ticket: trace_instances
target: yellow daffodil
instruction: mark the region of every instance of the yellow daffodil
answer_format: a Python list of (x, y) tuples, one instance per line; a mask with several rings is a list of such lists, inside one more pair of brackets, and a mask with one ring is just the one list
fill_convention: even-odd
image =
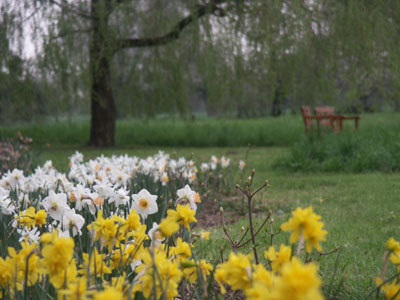
[(170, 255), (179, 260), (180, 261), (188, 258), (192, 255), (191, 246), (191, 245), (183, 241), (182, 240), (179, 236), (177, 240), (177, 245), (174, 247), (170, 248)]
[(400, 292), (399, 294), (400, 288), (400, 283), (396, 280), (392, 281), (389, 285), (389, 283), (386, 283), (382, 285), (383, 282), (381, 278), (377, 278), (376, 280), (376, 284), (379, 286), (381, 286), (381, 290), (382, 290), (387, 300), (388, 299), (399, 300), (400, 298)]
[(19, 217), (16, 217), (16, 219), (20, 225), (27, 227), (29, 229), (35, 226), (35, 208), (31, 206), (32, 207), (30, 207), (24, 211), (19, 213)]
[[(145, 251), (142, 256), (143, 264), (137, 267), (137, 272), (141, 274), (133, 288), (133, 292), (141, 291), (146, 298), (150, 297), (159, 299), (164, 294), (167, 300), (173, 300), (178, 294), (177, 289), (182, 276), (182, 272), (175, 261), (168, 258), (165, 252), (160, 248), (156, 248), (154, 252), (150, 252), (150, 250)], [(153, 295), (155, 291), (156, 295)]]
[(71, 262), (73, 256), (74, 250), (74, 242), (72, 238), (58, 237), (58, 230), (51, 234), (46, 232), (42, 237), (42, 241), (44, 245), (42, 249), (43, 263), (46, 269), (46, 273), (51, 277), (56, 277), (61, 274), (65, 274), (65, 272)]
[[(29, 244), (23, 241), (21, 244), (22, 249), (18, 251), (11, 247), (8, 248), (9, 257), (3, 263), (10, 268), (12, 279), (11, 283), (14, 288), (15, 286), (15, 281), (19, 290), (24, 285), (30, 286), (36, 283), (39, 279), (39, 277), (43, 270), (40, 262), (38, 244)], [(9, 273), (7, 270), (3, 280), (9, 277)], [(27, 278), (29, 282), (25, 283), (25, 278)]]
[(87, 253), (83, 253), (83, 257), (84, 261), (83, 265), (81, 266), (80, 273), (86, 275), (88, 275), (88, 270), (90, 270), (90, 273), (93, 277), (93, 275), (98, 276), (111, 273), (111, 269), (109, 268), (104, 260), (105, 258), (105, 254), (99, 254), (96, 247), (92, 251), (91, 256)]
[(279, 252), (276, 252), (275, 248), (276, 247), (272, 246), (266, 251), (264, 253), (265, 258), (267, 258), (271, 263), (272, 270), (276, 272), (279, 272), (281, 268), (286, 262), (290, 261), (292, 252), (291, 247), (286, 246), (282, 244), (280, 246)]
[(108, 286), (110, 287), (106, 287), (103, 291), (95, 293), (93, 296), (93, 300), (110, 300), (108, 299), (117, 300), (123, 300), (123, 294), (121, 290), (114, 288), (116, 287)]
[(168, 237), (172, 235), (178, 231), (179, 229), (179, 225), (176, 220), (175, 218), (171, 217), (166, 217), (168, 218), (164, 218), (160, 223), (158, 228), (162, 234), (166, 237)]
[(189, 230), (190, 230), (190, 223), (195, 222), (197, 222), (197, 219), (195, 217), (196, 212), (194, 210), (190, 209), (190, 205), (177, 205), (176, 211), (174, 210), (169, 210), (167, 211), (168, 217), (175, 219), (178, 224), (182, 224), (183, 225)]
[(305, 209), (298, 208), (292, 212), (292, 217), (280, 227), (284, 231), (291, 231), (292, 233), (290, 237), (290, 243), (295, 243), (300, 240), (300, 236), (305, 240), (306, 244), (306, 250), (309, 254), (314, 247), (317, 251), (322, 251), (321, 242), (326, 240), (327, 231), (323, 230), (323, 222), (320, 221), (321, 217), (313, 212), (312, 208), (311, 206)]
[(281, 273), (281, 276), (276, 277), (273, 288), (271, 290), (271, 299), (276, 299), (308, 300), (310, 299), (317, 300), (323, 300), (323, 297), (320, 290), (321, 282), (317, 272), (318, 266), (314, 263), (303, 264), (294, 256), (291, 261), (283, 265)]
[(184, 276), (190, 283), (194, 283), (198, 278), (198, 274), (201, 274), (202, 276), (203, 281), (205, 281), (207, 277), (213, 269), (213, 266), (209, 263), (207, 263), (205, 259), (202, 259), (196, 262), (194, 260), (186, 261), (181, 263), (181, 268), (183, 272)]
[(210, 232), (201, 232), (200, 234), (200, 238), (205, 240), (209, 240)]
[[(222, 283), (226, 283), (230, 285), (233, 290), (242, 289), (248, 289), (251, 285), (251, 273), (252, 267), (250, 257), (239, 253), (240, 254), (231, 253), (227, 262), (217, 265), (217, 270), (218, 280)], [(218, 272), (223, 269), (222, 273)]]

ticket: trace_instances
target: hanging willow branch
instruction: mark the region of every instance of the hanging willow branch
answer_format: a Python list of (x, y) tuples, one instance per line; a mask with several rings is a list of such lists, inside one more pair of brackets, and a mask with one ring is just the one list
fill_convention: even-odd
[(62, 9), (65, 9), (78, 16), (82, 17), (86, 19), (92, 19), (92, 17), (90, 14), (90, 13), (83, 11), (79, 8), (73, 5), (62, 2), (63, 3), (58, 2), (54, 0), (49, 0), (50, 3), (59, 7)]
[(116, 47), (115, 51), (121, 50), (126, 48), (141, 47), (149, 47), (163, 45), (178, 39), (180, 35), (184, 28), (194, 21), (204, 16), (209, 14), (213, 14), (219, 16), (226, 16), (222, 8), (218, 7), (218, 4), (224, 3), (224, 0), (214, 0), (207, 4), (198, 5), (196, 9), (193, 13), (179, 21), (172, 29), (171, 31), (164, 35), (156, 37), (144, 38), (133, 38), (123, 39), (117, 40)]

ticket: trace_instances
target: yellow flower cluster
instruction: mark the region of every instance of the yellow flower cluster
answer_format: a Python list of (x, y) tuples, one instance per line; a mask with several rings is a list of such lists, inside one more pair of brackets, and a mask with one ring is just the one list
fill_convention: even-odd
[[(318, 275), (318, 266), (311, 262), (304, 264), (297, 257), (293, 255), (291, 247), (281, 244), (278, 252), (273, 245), (264, 252), (264, 257), (268, 260), (270, 268), (268, 270), (263, 264), (254, 264), (252, 256), (247, 255), (231, 253), (227, 261), (217, 266), (215, 274), (215, 280), (219, 283), (222, 294), (226, 292), (225, 284), (229, 285), (233, 290), (242, 290), (248, 300), (254, 300), (282, 300), (287, 299), (300, 300), (313, 299), (318, 300), (323, 298), (321, 291), (321, 280)], [(313, 248), (322, 251), (320, 243), (325, 240), (326, 231), (322, 229), (324, 224), (320, 221), (321, 217), (312, 212), (312, 207), (304, 209), (298, 208), (292, 213), (292, 217), (280, 227), (284, 231), (291, 231), (290, 243), (294, 243), (299, 242), (298, 255), (302, 248), (302, 244), (306, 242), (306, 250), (309, 254)]]
[[(179, 236), (176, 242), (176, 246), (169, 246), (165, 244), (159, 247), (146, 248), (141, 254), (140, 258), (143, 263), (136, 268), (135, 272), (139, 274), (133, 288), (133, 292), (141, 291), (146, 298), (156, 299), (160, 298), (173, 299), (178, 295), (178, 287), (182, 277), (186, 278), (190, 283), (194, 283), (197, 279), (200, 273), (204, 282), (209, 275), (213, 268), (211, 264), (207, 263), (204, 259), (196, 261), (192, 258), (192, 249), (193, 245), (183, 241)], [(175, 223), (180, 224), (188, 223), (195, 218), (183, 205), (177, 212), (170, 210), (166, 220), (172, 223), (175, 217)], [(188, 212), (188, 216), (183, 217), (182, 212)]]
[(229, 284), (233, 290), (242, 289), (248, 300), (284, 300), (288, 299), (301, 300), (315, 299), (316, 300), (323, 299), (320, 289), (321, 281), (317, 273), (318, 266), (314, 263), (303, 264), (295, 256), (286, 261), (275, 271), (268, 271), (262, 264), (254, 264), (249, 256), (231, 253), (227, 262), (218, 265), (216, 270), (215, 277), (220, 286), (223, 293), (225, 292), (224, 284)]
[[(390, 283), (388, 282), (384, 282), (384, 278), (380, 277), (376, 278), (376, 284), (380, 287), (384, 294), (387, 299), (400, 300), (400, 282), (398, 276)], [(389, 259), (397, 268), (397, 272), (400, 272), (400, 243), (393, 238), (391, 238), (386, 242), (386, 246), (389, 251)]]
[(35, 208), (31, 206), (32, 207), (30, 207), (24, 211), (19, 213), (19, 214), (20, 215), (15, 217), (16, 221), (21, 225), (24, 226), (29, 229), (34, 227), (36, 225), (41, 226), (46, 224), (47, 213), (43, 209), (36, 212), (35, 213)]
[[(43, 284), (48, 280), (57, 291), (59, 299), (124, 299), (130, 294), (133, 299), (136, 292), (141, 292), (145, 297), (174, 299), (178, 294), (178, 286), (184, 276), (191, 283), (195, 283), (199, 273), (204, 281), (213, 269), (212, 265), (203, 260), (196, 261), (192, 256), (193, 245), (186, 242), (180, 237), (175, 239), (171, 236), (181, 227), (189, 230), (191, 222), (196, 222), (195, 213), (188, 205), (178, 205), (176, 210), (168, 210), (166, 220), (175, 228), (172, 233), (166, 234), (158, 228), (151, 237), (165, 240), (162, 235), (170, 237), (165, 243), (150, 243), (146, 225), (142, 224), (138, 214), (133, 208), (125, 218), (115, 215), (105, 218), (102, 210), (98, 210), (97, 217), (87, 228), (91, 238), (89, 252), (78, 252), (77, 246), (74, 239), (55, 229), (52, 233), (43, 233), (40, 238), (40, 243), (34, 243), (22, 242), (20, 251), (9, 246), (8, 252), (9, 256), (5, 258), (0, 258), (0, 288), (10, 296), (17, 291), (23, 291), (26, 286), (31, 286), (37, 283)], [(28, 228), (45, 224), (46, 214), (41, 211), (35, 212), (34, 207), (30, 207), (15, 219), (19, 224)], [(136, 276), (128, 280), (126, 271), (134, 270)], [(93, 289), (101, 282), (103, 287), (99, 290)], [(202, 233), (203, 238), (208, 238), (210, 234)]]
[[(56, 298), (69, 300), (90, 299), (133, 299), (139, 294), (148, 299), (166, 299), (171, 300), (179, 297), (180, 285), (184, 291), (187, 287), (200, 287), (205, 291), (209, 285), (214, 267), (204, 259), (197, 259), (194, 253), (194, 242), (200, 239), (209, 240), (209, 232), (191, 233), (191, 224), (197, 222), (194, 211), (189, 204), (178, 204), (175, 209), (169, 209), (159, 225), (155, 223), (150, 230), (141, 221), (145, 222), (134, 209), (118, 215), (99, 209), (95, 218), (84, 228), (87, 233), (83, 242), (80, 235), (71, 237), (66, 233), (53, 228), (51, 232), (43, 232), (52, 226), (48, 224), (40, 229), (42, 233), (38, 242), (23, 241), (19, 251), (9, 246), (7, 258), (0, 258), (0, 289), (11, 298), (17, 293), (23, 293), (28, 286), (38, 285), (45, 286), (50, 284), (56, 292)], [(323, 299), (321, 292), (321, 280), (318, 275), (318, 266), (314, 263), (303, 263), (293, 255), (291, 247), (282, 244), (277, 250), (273, 245), (264, 252), (264, 256), (268, 261), (268, 266), (259, 263), (255, 263), (252, 256), (231, 252), (228, 260), (215, 267), (214, 280), (219, 284), (221, 293), (225, 293), (228, 284), (232, 290), (242, 290), (248, 300), (266, 299), (277, 300), (291, 299), (296, 300)], [(282, 230), (292, 232), (290, 240), (293, 243), (304, 241), (308, 253), (314, 248), (321, 250), (320, 242), (324, 241), (327, 233), (323, 228), (321, 217), (315, 214), (311, 207), (304, 209), (295, 209), (290, 220), (282, 225)], [(14, 218), (17, 223), (28, 229), (46, 224), (46, 213), (42, 210), (36, 212), (34, 207), (30, 207)], [(400, 244), (391, 239), (387, 245), (391, 252), (390, 258), (393, 263), (400, 265)], [(392, 294), (398, 287), (396, 282), (391, 285), (385, 285), (383, 289), (387, 295)]]
[(391, 238), (387, 241), (386, 246), (390, 251), (390, 255), (389, 258), (392, 263), (397, 266), (399, 273), (400, 271), (400, 243), (393, 238)]
[(197, 279), (197, 273), (202, 275), (203, 281), (209, 275), (213, 268), (211, 264), (207, 263), (204, 259), (197, 262), (191, 258), (193, 245), (189, 244), (178, 237), (176, 246), (170, 247), (164, 244), (164, 247), (148, 248), (142, 252), (140, 259), (144, 262), (134, 270), (139, 274), (136, 282), (133, 288), (133, 292), (141, 291), (146, 298), (158, 299), (162, 296), (168, 299), (174, 299), (178, 294), (177, 288), (183, 275), (190, 283), (194, 283)]
[(137, 269), (138, 274), (143, 273), (139, 278), (133, 289), (133, 292), (141, 291), (146, 298), (157, 299), (164, 295), (168, 299), (174, 299), (178, 293), (177, 288), (182, 276), (182, 272), (179, 268), (179, 265), (174, 261), (169, 259), (166, 252), (159, 248), (153, 252), (149, 249), (144, 252), (141, 257), (143, 262)]
[(42, 265), (38, 254), (39, 254), (38, 246), (34, 244), (30, 245), (25, 242), (21, 242), (21, 251), (16, 251), (16, 249), (12, 247), (8, 248), (9, 256), (4, 259), (0, 258), (0, 286), (5, 289), (9, 286), (13, 289), (22, 290), (25, 286), (29, 286), (33, 285), (40, 280), (40, 275), (43, 271)]
[(119, 247), (121, 242), (131, 237), (134, 237), (136, 241), (143, 241), (148, 238), (146, 234), (146, 225), (142, 225), (140, 222), (140, 218), (136, 211), (133, 208), (130, 213), (126, 219), (114, 215), (110, 218), (103, 219), (103, 212), (100, 210), (97, 215), (97, 219), (93, 223), (88, 226), (89, 231), (93, 234), (95, 241), (99, 241), (102, 249), (104, 245), (110, 250), (114, 247)]

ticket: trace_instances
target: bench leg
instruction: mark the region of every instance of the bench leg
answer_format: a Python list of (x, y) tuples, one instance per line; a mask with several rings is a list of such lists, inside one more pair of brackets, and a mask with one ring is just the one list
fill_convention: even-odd
[(333, 126), (332, 126), (334, 130), (335, 133), (340, 132), (340, 119), (338, 118), (332, 118), (331, 121)]
[(358, 131), (359, 125), (359, 119), (355, 119), (355, 127), (356, 131)]
[(336, 118), (335, 120), (336, 124), (336, 131), (339, 132), (340, 132), (342, 128), (341, 127), (341, 120), (340, 118)]

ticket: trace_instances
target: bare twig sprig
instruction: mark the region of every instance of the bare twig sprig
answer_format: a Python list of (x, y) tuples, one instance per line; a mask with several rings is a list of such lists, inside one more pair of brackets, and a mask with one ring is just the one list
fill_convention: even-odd
[[(236, 188), (241, 191), (243, 195), (245, 195), (247, 202), (249, 225), (248, 229), (242, 228), (242, 232), (236, 241), (233, 240), (228, 231), (226, 227), (224, 218), (223, 209), (221, 208), (220, 212), (223, 230), (226, 237), (231, 246), (233, 251), (236, 252), (240, 248), (246, 245), (251, 242), (254, 253), (254, 258), (257, 264), (259, 263), (259, 260), (257, 252), (255, 238), (259, 234), (266, 224), (270, 218), (272, 213), (273, 212), (269, 211), (266, 217), (259, 227), (256, 230), (253, 221), (253, 200), (256, 195), (263, 190), (270, 186), (267, 180), (259, 187), (252, 191), (252, 186), (255, 174), (255, 170), (253, 169), (251, 174), (246, 181), (242, 187), (237, 183)], [(245, 238), (250, 231), (250, 237), (245, 240)]]

